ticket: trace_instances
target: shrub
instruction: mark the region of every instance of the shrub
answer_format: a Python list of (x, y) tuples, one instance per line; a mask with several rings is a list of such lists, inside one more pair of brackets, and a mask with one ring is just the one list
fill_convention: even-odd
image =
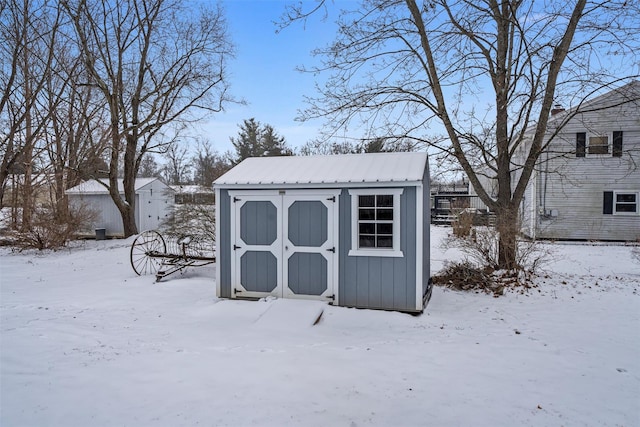
[(14, 246), (25, 249), (32, 248), (40, 250), (61, 248), (67, 245), (69, 241), (73, 239), (81, 229), (85, 228), (96, 218), (96, 212), (83, 205), (69, 207), (68, 213), (61, 214), (48, 206), (38, 207), (33, 212), (31, 223), (27, 226), (21, 226), (16, 230), (12, 230), (7, 233), (7, 238)]
[(494, 275), (494, 271), (490, 269), (477, 267), (467, 260), (460, 262), (456, 262), (446, 263), (442, 271), (432, 278), (434, 284), (462, 291), (479, 290), (497, 295), (502, 295), (504, 290), (504, 283), (498, 276)]
[(453, 234), (457, 237), (463, 238), (471, 235), (473, 229), (474, 213), (467, 210), (463, 210), (456, 215), (456, 221), (453, 222), (452, 226), (453, 230)]
[(215, 245), (215, 232), (216, 228), (215, 219), (215, 206), (202, 204), (182, 204), (176, 206), (174, 210), (162, 223), (160, 227), (163, 233), (177, 240), (184, 236), (192, 236), (200, 243), (211, 247)]
[(497, 295), (501, 294), (505, 286), (510, 287), (520, 286), (531, 287), (533, 277), (552, 255), (550, 249), (542, 247), (538, 242), (519, 238), (517, 240), (516, 267), (511, 271), (498, 270), (498, 244), (499, 232), (493, 227), (470, 227), (468, 232), (450, 235), (443, 243), (444, 248), (456, 248), (462, 251), (464, 255), (463, 262), (448, 264), (438, 275), (434, 276), (434, 282), (443, 285), (460, 290), (475, 290), (480, 289), (492, 292)]

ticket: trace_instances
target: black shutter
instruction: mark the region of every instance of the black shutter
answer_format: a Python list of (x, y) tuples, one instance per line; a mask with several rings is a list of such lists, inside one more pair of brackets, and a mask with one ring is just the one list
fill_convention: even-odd
[(604, 192), (603, 205), (603, 214), (613, 214), (613, 192), (611, 191), (606, 191)]
[(576, 134), (576, 157), (585, 157), (586, 149), (586, 133), (584, 132), (580, 132)]
[(623, 139), (623, 132), (621, 131), (614, 131), (613, 134), (613, 146), (612, 153), (613, 157), (622, 157)]

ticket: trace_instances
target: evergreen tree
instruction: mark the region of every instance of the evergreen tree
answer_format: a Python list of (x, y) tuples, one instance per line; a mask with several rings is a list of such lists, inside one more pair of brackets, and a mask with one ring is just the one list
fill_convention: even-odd
[(285, 138), (277, 134), (273, 127), (267, 124), (263, 125), (253, 118), (242, 121), (244, 123), (238, 127), (240, 128), (237, 138), (231, 137), (231, 141), (236, 151), (236, 156), (232, 160), (233, 164), (237, 164), (249, 157), (258, 157), (275, 156), (292, 155), (293, 151), (286, 145)]

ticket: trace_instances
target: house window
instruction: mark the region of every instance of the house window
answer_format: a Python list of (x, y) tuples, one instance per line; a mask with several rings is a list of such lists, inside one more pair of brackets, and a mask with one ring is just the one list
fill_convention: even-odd
[(576, 157), (595, 156), (605, 156), (622, 157), (623, 131), (615, 131), (610, 134), (608, 133), (592, 133), (580, 132), (576, 134)]
[(624, 215), (632, 215), (640, 213), (639, 204), (639, 192), (619, 192), (609, 191), (604, 193), (603, 214)]
[(589, 135), (587, 142), (587, 153), (590, 155), (603, 155), (610, 154), (609, 147), (609, 137), (606, 135)]
[(401, 189), (360, 189), (348, 191), (351, 197), (352, 217), (352, 244), (349, 256), (384, 256), (399, 257), (404, 256), (400, 250), (400, 196), (404, 190)]

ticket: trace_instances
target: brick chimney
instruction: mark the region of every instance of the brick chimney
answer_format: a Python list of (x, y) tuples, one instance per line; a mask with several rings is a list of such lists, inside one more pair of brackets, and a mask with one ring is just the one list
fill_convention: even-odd
[(550, 112), (552, 117), (559, 113), (565, 111), (565, 109), (559, 104), (555, 104), (552, 110)]

